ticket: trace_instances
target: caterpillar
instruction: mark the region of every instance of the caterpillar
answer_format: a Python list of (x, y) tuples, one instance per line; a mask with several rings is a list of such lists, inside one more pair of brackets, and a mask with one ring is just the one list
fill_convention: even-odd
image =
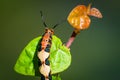
[[(39, 65), (40, 63), (39, 67), (39, 71), (41, 75), (41, 80), (52, 80), (51, 72), (50, 65), (50, 50), (52, 43), (52, 35), (54, 34), (54, 30), (53, 29), (59, 24), (56, 24), (52, 29), (46, 28), (45, 31), (45, 32), (42, 37), (38, 44), (39, 47), (38, 48), (37, 56), (39, 60)], [(41, 11), (40, 11), (43, 23), (45, 27), (47, 27), (47, 26), (44, 20), (43, 21), (43, 16)]]
[[(41, 64), (39, 68), (40, 73), (45, 77), (45, 80), (53, 80), (50, 78), (52, 78), (50, 74), (50, 63), (49, 58), (50, 54), (50, 50), (52, 42), (51, 43), (52, 39), (53, 31), (54, 30), (46, 28), (45, 32), (42, 37), (42, 38), (39, 43), (38, 45), (40, 45), (39, 49), (38, 47), (38, 55), (37, 53), (38, 59), (39, 59), (41, 63), (39, 64)], [(42, 78), (41, 80), (43, 80)]]

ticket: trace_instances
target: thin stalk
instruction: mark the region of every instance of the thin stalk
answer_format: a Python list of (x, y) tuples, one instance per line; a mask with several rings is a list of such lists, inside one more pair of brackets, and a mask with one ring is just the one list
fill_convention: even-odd
[(75, 30), (74, 30), (70, 38), (69, 37), (67, 44), (66, 42), (66, 47), (69, 48), (72, 44), (75, 39), (75, 38), (79, 32)]

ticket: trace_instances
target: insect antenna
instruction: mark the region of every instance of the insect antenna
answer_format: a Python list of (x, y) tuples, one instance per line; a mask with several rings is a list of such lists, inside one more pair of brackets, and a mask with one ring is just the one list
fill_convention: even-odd
[(42, 20), (44, 26), (47, 27), (47, 26), (44, 19), (42, 11), (40, 11), (41, 16)]
[(64, 20), (59, 21), (58, 23), (54, 25), (52, 29), (54, 29), (59, 25), (64, 22), (66, 21)]

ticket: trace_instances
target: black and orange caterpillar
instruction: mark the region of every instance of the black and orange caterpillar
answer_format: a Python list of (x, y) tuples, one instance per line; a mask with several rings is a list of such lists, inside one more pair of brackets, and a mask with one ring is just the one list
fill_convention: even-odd
[(39, 61), (40, 59), (40, 64), (41, 64), (39, 68), (40, 73), (42, 74), (41, 77), (42, 79), (40, 80), (52, 80), (52, 77), (50, 73), (51, 72), (50, 69), (50, 63), (49, 58), (50, 54), (50, 50), (52, 42), (52, 37), (53, 33), (54, 33), (52, 29), (50, 29), (46, 28), (45, 31), (45, 32), (42, 37), (42, 38), (39, 43), (38, 45), (40, 45), (39, 49), (38, 47), (38, 54), (37, 54)]
[[(52, 35), (54, 34), (54, 30), (53, 30), (58, 24), (59, 26), (59, 23), (57, 24), (51, 29), (47, 28), (45, 29), (45, 33), (43, 35), (41, 39), (38, 43), (37, 54), (38, 61), (39, 63), (38, 62), (39, 66), (39, 71), (41, 75), (41, 80), (52, 80), (52, 78), (50, 66), (50, 50), (52, 43)], [(40, 12), (41, 14), (42, 20), (45, 27), (47, 27), (47, 26), (44, 20), (43, 21), (43, 17), (42, 12)]]

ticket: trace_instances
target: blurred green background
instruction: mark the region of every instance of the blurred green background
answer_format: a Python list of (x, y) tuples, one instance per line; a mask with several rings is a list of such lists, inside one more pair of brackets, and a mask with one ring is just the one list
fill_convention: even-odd
[[(62, 80), (120, 80), (120, 19), (119, 21), (120, 15), (120, 5), (119, 7), (120, 0), (0, 0), (0, 80), (40, 80), (39, 78), (28, 76), (21, 75), (17, 73), (13, 70), (14, 65), (21, 51), (26, 45), (26, 44), (34, 38), (44, 33), (44, 27), (41, 21), (41, 19), (39, 11), (42, 10), (45, 17), (46, 22), (50, 27), (54, 25), (58, 22), (63, 19), (66, 19), (69, 13), (75, 6), (79, 4), (83, 4), (87, 5), (92, 2), (92, 7), (95, 7), (99, 9), (103, 15), (103, 19), (99, 19), (92, 17), (91, 16), (92, 22), (89, 29), (81, 32), (76, 38), (74, 42), (71, 47), (72, 62), (70, 67), (65, 71), (61, 74)], [(55, 33), (58, 37), (62, 39), (63, 43), (67, 41), (73, 30), (73, 28), (69, 25), (67, 21), (65, 22), (55, 29)]]

